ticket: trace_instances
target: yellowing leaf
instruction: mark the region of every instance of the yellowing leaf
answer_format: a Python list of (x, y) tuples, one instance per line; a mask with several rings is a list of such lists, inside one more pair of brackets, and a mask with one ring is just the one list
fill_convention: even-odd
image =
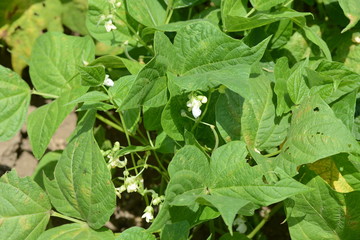
[(335, 163), (331, 157), (329, 157), (317, 161), (313, 163), (308, 165), (311, 170), (315, 172), (325, 181), (335, 190), (342, 193), (346, 193), (354, 191), (354, 189), (349, 185), (336, 166)]
[(62, 32), (63, 30), (61, 22), (61, 4), (59, 0), (48, 0), (41, 3), (33, 4), (23, 15), (12, 24), (9, 27), (6, 32), (5, 42), (13, 49), (11, 50), (12, 56), (12, 64), (14, 71), (21, 75), (22, 71), (28, 64), (34, 42), (44, 31), (58, 31)]

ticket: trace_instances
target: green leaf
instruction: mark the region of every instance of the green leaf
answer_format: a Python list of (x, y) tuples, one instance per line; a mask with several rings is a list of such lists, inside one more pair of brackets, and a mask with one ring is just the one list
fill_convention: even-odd
[(275, 6), (283, 3), (287, 1), (285, 0), (269, 0), (265, 1), (261, 0), (250, 0), (250, 2), (255, 9), (259, 11), (265, 11), (269, 10), (273, 7)]
[(326, 43), (314, 30), (314, 26), (310, 27), (307, 26), (306, 23), (305, 17), (299, 17), (295, 18), (292, 18), (292, 21), (300, 27), (302, 28), (305, 34), (308, 39), (319, 47), (323, 52), (327, 60), (331, 61), (332, 59), (331, 53)]
[(180, 221), (182, 222), (177, 222), (170, 224), (166, 224), (161, 232), (161, 239), (164, 240), (175, 240), (173, 239), (182, 240), (187, 240), (189, 235), (189, 231), (190, 227), (188, 222), (184, 221)]
[(136, 20), (140, 23), (146, 26), (151, 27), (152, 27), (164, 24), (166, 16), (166, 11), (158, 0), (127, 0), (126, 3), (127, 9), (129, 14)]
[(289, 225), (291, 239), (297, 240), (304, 239), (335, 239), (350, 240), (359, 235), (360, 229), (358, 222), (360, 221), (359, 206), (356, 202), (360, 196), (360, 192), (355, 192), (344, 194), (337, 193), (330, 188), (321, 178), (305, 168), (302, 169), (302, 182), (306, 183), (306, 185), (317, 190), (297, 195), (285, 201), (285, 204), (288, 215), (287, 221)]
[(235, 234), (234, 232), (232, 236), (230, 233), (228, 233), (224, 234), (219, 240), (249, 240), (246, 235), (235, 232)]
[(276, 112), (277, 116), (281, 116), (284, 113), (286, 113), (290, 111), (290, 109), (293, 104), (290, 98), (287, 88), (287, 82), (291, 74), (291, 72), (288, 65), (288, 60), (285, 56), (277, 60), (274, 70), (275, 81), (274, 92), (275, 93), (277, 97)]
[(354, 91), (350, 93), (343, 96), (339, 99), (331, 104), (331, 107), (335, 114), (337, 118), (339, 118), (349, 130), (350, 131), (352, 131), (354, 124), (355, 109), (356, 103), (356, 95), (357, 91)]
[(191, 24), (179, 30), (174, 41), (174, 49), (176, 53), (176, 57), (174, 63), (171, 67), (171, 71), (178, 76), (174, 81), (180, 87), (189, 91), (198, 90), (207, 90), (217, 85), (223, 84), (235, 92), (246, 97), (247, 89), (247, 82), (250, 72), (250, 65), (259, 61), (262, 57), (270, 39), (266, 39), (251, 49), (242, 41), (231, 38), (210, 23), (204, 21)]
[(54, 173), (55, 167), (59, 159), (60, 159), (61, 153), (57, 152), (49, 152), (43, 156), (36, 167), (36, 168), (33, 174), (32, 173), (32, 178), (41, 188), (45, 190), (45, 188), (43, 180), (43, 176), (45, 175), (52, 179), (54, 178)]
[(298, 64), (292, 72), (287, 82), (287, 87), (288, 93), (291, 99), (295, 104), (299, 104), (302, 100), (308, 96), (309, 96), (309, 89), (307, 85), (306, 84), (304, 76), (305, 72), (305, 66), (307, 66), (309, 61), (308, 60), (308, 59)]
[(244, 100), (240, 95), (228, 89), (226, 89), (224, 93), (220, 94), (216, 104), (215, 110), (216, 120), (216, 124), (221, 135), (223, 139), (227, 142), (234, 140), (240, 140), (241, 132), (241, 124), (242, 108)]
[(121, 106), (124, 102), (125, 105), (124, 101), (127, 97), (131, 88), (135, 81), (137, 76), (135, 75), (128, 75), (120, 78), (116, 81), (114, 82), (114, 86), (110, 88), (109, 88), (108, 92), (110, 97), (115, 103), (117, 106)]
[(77, 32), (81, 34), (82, 35), (87, 35), (88, 31), (86, 27), (86, 21), (87, 5), (87, 0), (78, 0), (74, 1), (69, 1), (65, 3), (62, 3), (62, 21), (65, 26), (75, 32)]
[(83, 65), (83, 61), (91, 62), (94, 58), (94, 44), (90, 37), (78, 37), (70, 36), (55, 32), (48, 32), (37, 39), (33, 49), (30, 65), (30, 74), (32, 82), (38, 91), (50, 94), (60, 95), (63, 90), (69, 90), (79, 87), (81, 78), (77, 71), (76, 66), (79, 65)]
[(143, 120), (145, 129), (146, 129), (149, 131), (158, 130), (162, 129), (161, 124), (161, 115), (164, 107), (160, 106), (162, 107), (153, 108), (145, 107), (143, 109)]
[(116, 56), (110, 55), (106, 55), (95, 59), (95, 60), (88, 64), (88, 66), (94, 66), (101, 65), (105, 67), (106, 68), (127, 68), (130, 73), (132, 74), (136, 74), (141, 70), (144, 65), (136, 61), (134, 61)]
[(150, 107), (156, 107), (163, 106), (167, 99), (167, 85), (166, 72), (167, 64), (166, 59), (161, 57), (162, 56), (157, 56), (150, 61), (138, 74), (126, 97), (120, 106), (119, 110), (125, 110), (135, 108), (142, 105)]
[(236, 0), (225, 0), (221, 1), (221, 15), (223, 23), (226, 24), (227, 16), (231, 15), (232, 16), (240, 16), (244, 17), (247, 13), (247, 4), (248, 0), (240, 0), (242, 1)]
[(104, 66), (79, 66), (78, 68), (81, 78), (81, 85), (86, 86), (98, 86), (104, 83), (105, 75), (105, 70)]
[(357, 1), (355, 0), (339, 0), (339, 3), (345, 15), (350, 21), (348, 25), (343, 29), (341, 33), (343, 33), (354, 27), (358, 22), (360, 19), (360, 8)]
[(34, 156), (38, 159), (43, 155), (53, 135), (57, 129), (66, 117), (72, 111), (76, 104), (67, 104), (72, 100), (77, 98), (87, 91), (87, 87), (81, 87), (72, 91), (65, 92), (58, 98), (52, 102), (41, 107), (37, 109), (30, 114), (28, 118), (27, 129)]
[[(240, 214), (252, 215), (254, 210), (261, 205), (268, 205), (285, 199), (298, 193), (308, 191), (309, 189), (286, 175), (281, 169), (277, 168), (270, 171), (267, 167), (259, 165), (251, 167), (247, 164), (245, 159), (247, 152), (245, 143), (238, 141), (232, 141), (217, 149), (213, 152), (210, 163), (210, 165), (205, 155), (195, 146), (187, 145), (178, 151), (175, 155), (168, 168), (171, 179), (167, 188), (165, 196), (170, 205), (183, 206), (192, 206), (198, 202), (204, 204), (204, 200), (218, 209), (229, 229), (231, 232), (233, 219), (240, 210)], [(160, 210), (159, 217), (166, 211), (166, 210)], [(228, 207), (229, 202), (232, 202), (233, 207)], [(238, 200), (238, 204), (233, 205)]]
[(156, 138), (155, 143), (155, 147), (157, 152), (166, 153), (174, 153), (176, 150), (177, 149), (176, 142), (167, 135), (166, 134), (163, 130)]
[(88, 111), (81, 120), (70, 142), (65, 149), (61, 156), (55, 169), (54, 180), (51, 181), (45, 178), (44, 183), (53, 205), (58, 211), (66, 215), (85, 220), (92, 228), (97, 229), (101, 228), (109, 219), (115, 208), (115, 192), (110, 173), (105, 162), (98, 146), (93, 136), (92, 128), (95, 118), (95, 111)]
[(360, 75), (349, 70), (341, 63), (336, 62), (332, 62), (324, 60), (319, 65), (316, 69), (316, 73), (310, 70), (308, 70), (310, 82), (312, 83), (312, 88), (311, 90), (312, 94), (318, 93), (328, 104), (336, 100), (342, 96), (355, 90), (360, 87), (359, 79)]
[(343, 152), (359, 152), (359, 148), (358, 144), (350, 132), (340, 119), (337, 118), (329, 106), (318, 96), (312, 96), (303, 101), (293, 114), (291, 123), (285, 144), (283, 145), (281, 153), (274, 162), (277, 166), (281, 166), (289, 175), (296, 175), (296, 167), (302, 164), (310, 163), (323, 158)]
[(65, 105), (70, 105), (77, 104), (82, 102), (87, 103), (95, 103), (107, 100), (109, 100), (109, 96), (103, 92), (97, 91), (90, 91), (70, 102)]
[(138, 127), (139, 122), (141, 121), (140, 114), (140, 107), (137, 108), (131, 109), (130, 109), (123, 111), (124, 122), (124, 126), (125, 128), (125, 125), (129, 132), (135, 134), (136, 131)]
[(297, 12), (293, 10), (284, 7), (276, 11), (269, 13), (259, 12), (252, 16), (251, 17), (247, 17), (235, 15), (231, 15), (225, 16), (225, 20), (224, 24), (225, 29), (224, 30), (228, 32), (234, 32), (247, 30), (256, 28), (276, 22), (281, 20), (288, 19), (292, 19), (303, 16), (312, 15), (308, 13)]
[(154, 240), (156, 239), (152, 234), (147, 232), (145, 229), (138, 227), (131, 227), (122, 232), (120, 235), (115, 238), (115, 240)]
[(172, 7), (172, 8), (176, 9), (181, 8), (192, 6), (200, 2), (205, 1), (203, 0), (165, 0), (165, 2), (169, 5), (170, 2)]
[(182, 111), (186, 110), (186, 103), (188, 100), (188, 94), (184, 94), (180, 95), (176, 95), (170, 98), (161, 114), (161, 125), (164, 131), (168, 136), (177, 141), (183, 141), (184, 139), (183, 135), (186, 129), (190, 130), (191, 126), (195, 123), (189, 119), (181, 115)]
[(290, 20), (287, 19), (283, 20), (278, 21), (280, 22), (270, 24), (268, 28), (266, 29), (266, 33), (269, 35), (273, 35), (270, 44), (271, 49), (277, 49), (283, 46), (288, 42), (291, 37), (293, 33), (293, 22)]
[(40, 234), (44, 231), (50, 218), (51, 206), (47, 195), (30, 177), (20, 178), (17, 176), (15, 170), (7, 173), (0, 178), (0, 199), (1, 203), (0, 208), (0, 225), (1, 239), (23, 240), (22, 239), (36, 240)]
[(288, 117), (284, 117), (281, 119), (276, 117), (275, 108), (273, 101), (273, 94), (269, 79), (264, 75), (260, 75), (259, 77), (249, 79), (249, 98), (244, 102), (241, 120), (241, 129), (243, 137), (249, 147), (261, 150), (278, 146), (283, 142), (286, 136), (288, 124)]
[(1, 86), (0, 91), (0, 108), (2, 109), (0, 113), (0, 141), (5, 141), (11, 139), (21, 128), (25, 120), (28, 109), (30, 102), (30, 89), (26, 82), (22, 80), (20, 76), (13, 72), (9, 69), (2, 66), (0, 66), (0, 82)]
[(114, 236), (111, 230), (104, 228), (98, 230), (94, 230), (86, 224), (78, 223), (74, 223), (70, 224), (66, 224), (58, 227), (52, 228), (44, 232), (37, 240), (65, 240), (69, 239), (76, 240), (82, 240), (86, 239), (97, 240), (114, 240)]

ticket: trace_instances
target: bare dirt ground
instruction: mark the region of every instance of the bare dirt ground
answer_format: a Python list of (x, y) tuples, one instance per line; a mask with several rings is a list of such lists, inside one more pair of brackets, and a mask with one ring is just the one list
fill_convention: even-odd
[[(31, 176), (35, 169), (37, 165), (38, 161), (33, 155), (31, 149), (30, 143), (26, 131), (26, 123), (21, 130), (16, 136), (9, 140), (5, 142), (0, 142), (0, 164), (1, 168), (7, 170), (11, 169), (15, 169), (20, 177)], [(77, 119), (76, 113), (71, 113), (64, 121), (54, 135), (47, 149), (51, 151), (57, 150), (61, 150), (65, 148), (67, 139), (75, 128)], [(35, 108), (34, 106), (30, 106), (28, 113), (30, 114)]]
[[(0, 142), (0, 176), (14, 168), (20, 177), (31, 176), (35, 170), (38, 163), (38, 160), (33, 156), (31, 147), (26, 130), (26, 123), (22, 128), (20, 132), (11, 139), (5, 142)], [(119, 202), (114, 214), (106, 225), (110, 229), (116, 232), (123, 231), (128, 228), (134, 226), (140, 226), (144, 227), (148, 225), (143, 220), (141, 217), (144, 207), (140, 196), (125, 194), (123, 198)], [(52, 138), (48, 147), (48, 151), (62, 150), (65, 148), (68, 138), (76, 127), (77, 115), (73, 112), (62, 123)], [(60, 219), (56, 219), (51, 223), (54, 225), (60, 225), (67, 222)], [(29, 114), (37, 108), (34, 106), (30, 106), (28, 113)]]

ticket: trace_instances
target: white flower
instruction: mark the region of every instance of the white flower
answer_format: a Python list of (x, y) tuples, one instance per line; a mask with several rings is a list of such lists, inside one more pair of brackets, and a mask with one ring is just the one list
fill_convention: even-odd
[(189, 96), (189, 100), (187, 103), (188, 110), (191, 111), (194, 118), (198, 118), (201, 114), (202, 112), (200, 108), (202, 104), (207, 102), (207, 100), (206, 96), (200, 96), (202, 95), (196, 96), (192, 94), (190, 95)]
[(138, 184), (134, 183), (131, 184), (127, 186), (127, 191), (128, 193), (132, 192), (136, 192), (138, 189)]
[(112, 79), (110, 79), (109, 75), (106, 74), (105, 76), (104, 83), (102, 83), (106, 86), (110, 87), (114, 86), (114, 83)]
[(154, 205), (158, 205), (164, 201), (164, 196), (160, 196), (160, 198), (158, 195), (156, 198), (155, 196), (152, 200), (152, 204)]
[(247, 225), (245, 224), (246, 220), (241, 216), (239, 216), (234, 220), (233, 224), (234, 226), (237, 225), (239, 226), (236, 228), (236, 232), (237, 231), (240, 233), (245, 233), (247, 229)]
[(123, 185), (119, 186), (121, 187), (115, 188), (116, 194), (120, 199), (121, 197), (121, 193), (125, 191), (126, 191), (126, 187)]
[(108, 0), (109, 3), (112, 4), (113, 8), (115, 8), (120, 7), (122, 3), (120, 2), (115, 1), (117, 0)]
[(139, 189), (139, 185), (138, 181), (136, 177), (133, 176), (131, 177), (126, 178), (125, 183), (126, 188), (128, 193), (135, 192)]
[(143, 213), (142, 218), (145, 218), (145, 221), (149, 223), (154, 217), (153, 214), (153, 208), (151, 206), (147, 206), (144, 211), (144, 215)]
[(106, 21), (104, 25), (107, 32), (111, 32), (109, 31), (117, 29), (116, 27), (113, 23), (111, 19), (107, 21)]
[(116, 0), (108, 0), (109, 3), (113, 5), (113, 8), (115, 8), (115, 6)]
[(360, 36), (356, 36), (354, 39), (354, 40), (356, 43), (360, 43)]
[(127, 165), (127, 161), (126, 157), (123, 161), (119, 160), (119, 158), (114, 159), (113, 157), (110, 157), (109, 163), (111, 168), (116, 168), (114, 167), (123, 168)]

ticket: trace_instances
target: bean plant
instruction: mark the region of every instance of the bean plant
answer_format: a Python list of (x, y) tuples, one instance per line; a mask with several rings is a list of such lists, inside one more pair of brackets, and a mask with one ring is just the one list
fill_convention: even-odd
[[(360, 8), (357, 0), (67, 0), (2, 0), (0, 4), (0, 33), (2, 56), (11, 55), (11, 64), (1, 60), (0, 71), (0, 141), (6, 141), (14, 137), (25, 124), (33, 155), (40, 161), (32, 176), (20, 178), (14, 169), (0, 177), (0, 240), (92, 239), (111, 240), (166, 240), (207, 239), (212, 240), (279, 239), (264, 230), (264, 224), (279, 230), (280, 221), (285, 228), (275, 236), (296, 240), (313, 239), (331, 239), (354, 240), (360, 236), (360, 116), (359, 104), (360, 70)], [(107, 223), (117, 207), (121, 209), (130, 201), (141, 196), (142, 226), (133, 226), (122, 231), (111, 231)], [(79, 120), (63, 151), (49, 151), (48, 146), (59, 125), (74, 110)], [(44, 103), (28, 115), (29, 104), (36, 99)], [(59, 225), (53, 222), (60, 217), (64, 220)]]

